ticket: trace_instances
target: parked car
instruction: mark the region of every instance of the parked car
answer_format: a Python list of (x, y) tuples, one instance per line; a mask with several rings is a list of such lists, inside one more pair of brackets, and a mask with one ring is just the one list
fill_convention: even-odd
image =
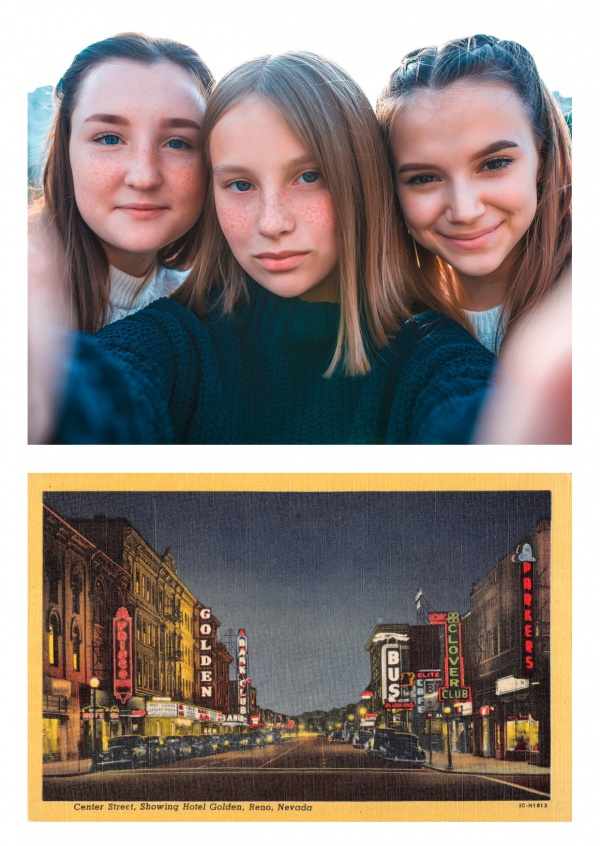
[(101, 751), (96, 760), (95, 766), (100, 769), (131, 769), (148, 766), (148, 748), (146, 736), (138, 735), (123, 735), (108, 739), (107, 749)]
[(340, 729), (335, 729), (329, 734), (328, 739), (329, 743), (334, 743), (338, 742), (340, 743), (344, 742), (343, 731)]
[(175, 753), (178, 760), (186, 758), (192, 757), (192, 747), (187, 737), (175, 735), (164, 737), (164, 739), (166, 744), (175, 750)]
[(372, 737), (368, 740), (366, 749), (368, 753), (390, 761), (401, 763), (416, 767), (421, 767), (426, 759), (425, 753), (420, 746), (417, 735), (406, 732), (401, 732), (391, 729), (375, 729)]
[(210, 736), (206, 735), (200, 736), (189, 736), (187, 739), (192, 749), (192, 757), (200, 757), (212, 754), (213, 752)]
[(371, 729), (360, 729), (353, 734), (352, 740), (352, 744), (353, 748), (362, 749), (367, 749), (367, 744), (373, 733)]
[(146, 739), (148, 754), (148, 766), (154, 766), (171, 762), (176, 760), (176, 751), (172, 746), (166, 743), (164, 738), (159, 736), (148, 736)]

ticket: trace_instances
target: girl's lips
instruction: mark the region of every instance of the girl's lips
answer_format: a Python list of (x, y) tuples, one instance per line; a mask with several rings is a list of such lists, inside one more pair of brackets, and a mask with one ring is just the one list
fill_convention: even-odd
[(464, 250), (473, 250), (486, 245), (501, 224), (499, 224), (489, 229), (471, 234), (465, 234), (459, 237), (454, 237), (446, 235), (441, 235), (445, 240), (452, 245)]
[(286, 251), (279, 253), (266, 253), (255, 255), (254, 258), (267, 270), (273, 272), (291, 270), (298, 266), (303, 260), (308, 252), (294, 252)]
[(157, 216), (166, 210), (166, 207), (161, 206), (141, 205), (131, 205), (129, 206), (122, 206), (117, 208), (127, 215), (136, 219), (149, 219)]

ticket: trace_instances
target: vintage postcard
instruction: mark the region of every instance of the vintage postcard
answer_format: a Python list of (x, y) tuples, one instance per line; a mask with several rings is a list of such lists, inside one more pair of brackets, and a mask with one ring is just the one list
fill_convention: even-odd
[(29, 672), (29, 819), (40, 821), (287, 821), (566, 821), (571, 819), (571, 580), (571, 478), (565, 474), (103, 474), (30, 475)]

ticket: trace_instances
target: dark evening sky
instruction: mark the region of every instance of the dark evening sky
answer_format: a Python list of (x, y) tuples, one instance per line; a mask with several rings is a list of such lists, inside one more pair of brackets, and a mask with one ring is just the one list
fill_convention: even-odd
[(369, 681), (368, 655), (364, 648), (375, 624), (397, 622), (416, 623), (415, 595), (419, 588), (434, 609), (467, 612), (470, 584), (479, 581), (541, 517), (550, 516), (550, 493), (541, 491), (361, 492), (309, 493), (266, 492), (46, 493), (43, 500), (64, 517), (125, 516), (151, 546), (162, 554), (166, 546), (172, 547), (179, 576), (201, 602), (209, 606), (221, 623), (220, 638), (230, 629), (246, 628), (248, 638), (249, 673), (257, 689), (259, 705), (290, 714), (354, 703)]

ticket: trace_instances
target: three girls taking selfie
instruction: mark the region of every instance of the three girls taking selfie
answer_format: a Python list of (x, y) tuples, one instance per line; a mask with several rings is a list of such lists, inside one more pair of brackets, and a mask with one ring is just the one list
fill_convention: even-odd
[[(540, 176), (549, 143), (539, 139), (521, 95), (505, 81), (492, 83), (477, 69), (468, 83), (486, 91), (495, 85), (515, 108), (521, 123), (492, 126), (485, 139), (476, 138), (481, 161), (473, 178), (465, 169), (455, 177), (431, 146), (416, 156), (414, 136), (423, 135), (422, 92), (399, 96), (380, 118), (388, 143), (404, 221), (398, 217), (393, 181), (379, 127), (365, 95), (338, 65), (310, 53), (292, 53), (249, 61), (225, 76), (208, 94), (202, 148), (208, 172), (206, 202), (199, 221), (189, 275), (177, 292), (92, 335), (77, 335), (52, 439), (64, 443), (469, 443), (496, 359), (471, 334), (473, 327), (465, 313), (501, 306), (503, 327), (515, 318), (508, 278), (519, 271), (537, 213)], [(479, 198), (478, 204), (494, 211), (482, 220), (456, 209), (438, 193), (458, 195), (462, 183), (505, 179), (507, 148), (517, 160), (531, 135), (534, 150), (533, 209), (529, 181), (510, 207)], [(484, 300), (463, 298), (457, 284), (476, 291), (479, 279), (495, 296)], [(550, 260), (552, 272), (536, 290), (552, 286), (567, 256)], [(464, 53), (479, 49), (473, 40), (445, 48)], [(110, 260), (114, 237), (96, 232)], [(517, 303), (521, 311), (536, 297), (527, 293)], [(460, 94), (449, 98), (450, 110), (465, 98)], [(126, 201), (137, 207), (136, 187)], [(464, 141), (464, 159), (474, 160)], [(451, 216), (447, 232), (438, 223)], [(147, 220), (133, 216), (142, 231)], [(415, 257), (422, 279), (410, 266)], [(493, 284), (507, 270), (507, 280)], [(437, 103), (436, 115), (447, 107)]]

